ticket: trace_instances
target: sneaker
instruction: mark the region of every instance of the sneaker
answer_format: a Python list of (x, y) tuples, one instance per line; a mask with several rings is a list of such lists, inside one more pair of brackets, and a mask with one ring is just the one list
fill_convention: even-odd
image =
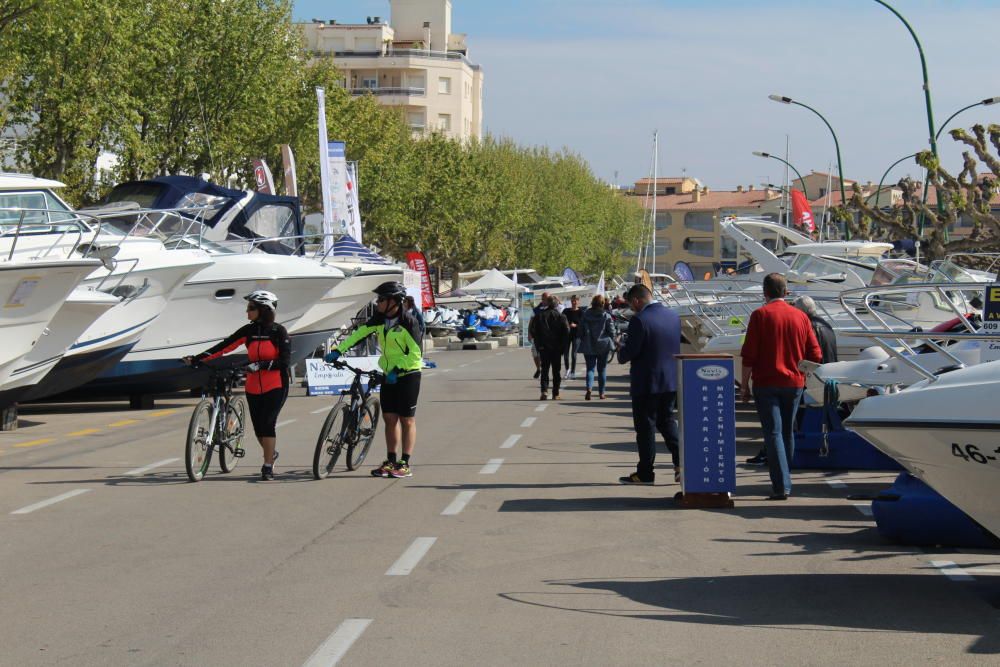
[(548, 399), (547, 394), (547, 393), (543, 391), (540, 396), (540, 399), (538, 400), (545, 401)]
[(264, 465), (261, 469), (261, 481), (273, 481), (274, 479), (273, 466)]
[(767, 466), (767, 459), (766, 455), (759, 454), (745, 460), (745, 465), (756, 466)]
[(592, 398), (592, 393), (591, 389), (587, 389), (585, 395), (585, 400), (590, 401)]
[(538, 379), (540, 376), (540, 370), (536, 369), (536, 370), (533, 375), (533, 379)]
[(408, 463), (398, 462), (392, 469), (390, 473), (391, 477), (398, 478), (411, 477), (412, 474)]
[(627, 476), (619, 478), (619, 483), (627, 485), (653, 485), (654, 483), (653, 478), (647, 481), (642, 479), (637, 473), (633, 473)]
[(679, 469), (675, 469), (674, 472), (674, 480), (677, 484), (681, 481), (681, 472)]
[(576, 373), (574, 372), (570, 372), (569, 377), (569, 379), (576, 380)]
[(371, 475), (377, 477), (387, 478), (391, 476), (395, 466), (393, 463), (388, 460), (384, 460), (380, 466), (371, 471)]
[(557, 401), (560, 400), (561, 400), (561, 396), (558, 394), (554, 394), (552, 398)]

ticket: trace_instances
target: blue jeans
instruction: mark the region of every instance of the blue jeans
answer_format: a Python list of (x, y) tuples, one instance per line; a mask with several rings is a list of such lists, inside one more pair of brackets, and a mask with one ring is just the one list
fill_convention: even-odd
[(660, 433), (671, 456), (673, 465), (677, 468), (679, 457), (679, 444), (677, 423), (674, 417), (676, 392), (672, 391), (659, 394), (632, 396), (632, 407), (639, 459), (636, 472), (643, 481), (654, 481), (654, 465), (656, 450), (656, 432)]
[(795, 415), (803, 392), (803, 388), (775, 387), (754, 387), (753, 392), (756, 408), (761, 424), (767, 454), (770, 477), (774, 494), (790, 494), (791, 488), (790, 467), (795, 448), (794, 437)]
[(586, 388), (590, 391), (593, 387), (596, 369), (599, 395), (605, 393), (607, 374), (606, 370), (608, 357), (604, 354), (598, 355), (585, 354), (584, 357), (586, 365)]

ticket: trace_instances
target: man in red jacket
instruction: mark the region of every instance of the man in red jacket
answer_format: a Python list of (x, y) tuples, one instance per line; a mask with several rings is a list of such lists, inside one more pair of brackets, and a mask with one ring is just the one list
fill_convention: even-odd
[(752, 313), (741, 352), (742, 362), (742, 398), (746, 403), (753, 397), (761, 424), (767, 453), (772, 490), (769, 500), (786, 500), (791, 491), (790, 465), (794, 452), (794, 419), (805, 384), (805, 377), (798, 369), (799, 362), (806, 359), (819, 363), (823, 356), (807, 314), (783, 301), (787, 291), (787, 280), (777, 272), (764, 277), (763, 288), (766, 304)]

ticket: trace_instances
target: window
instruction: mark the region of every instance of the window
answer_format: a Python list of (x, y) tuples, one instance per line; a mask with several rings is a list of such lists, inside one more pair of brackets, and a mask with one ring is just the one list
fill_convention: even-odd
[(421, 112), (408, 112), (407, 117), (407, 121), (412, 130), (424, 130), (425, 124), (424, 114)]
[(727, 259), (736, 259), (738, 254), (738, 245), (734, 239), (727, 237), (720, 237), (720, 258), (724, 260)]
[(672, 223), (672, 217), (670, 212), (666, 211), (657, 211), (655, 218), (655, 228), (658, 230), (662, 230), (668, 228)]
[(451, 114), (438, 114), (438, 129), (445, 131), (451, 131)]
[[(245, 224), (245, 228), (259, 237), (268, 238), (273, 238), (293, 235), (296, 233), (293, 208), (283, 205), (266, 205), (253, 212)], [(296, 244), (293, 238), (279, 241), (290, 248), (294, 248)]]
[(672, 243), (670, 239), (656, 239), (655, 244), (655, 255), (660, 256), (665, 254), (669, 252), (672, 248)]
[(362, 80), (362, 88), (367, 89), (373, 90), (378, 88), (378, 79), (374, 76), (364, 76)]
[(676, 194), (676, 187), (670, 186), (672, 187), (665, 187), (664, 192), (665, 195), (672, 195)]
[(699, 211), (692, 211), (685, 214), (684, 224), (685, 228), (701, 231), (706, 231), (710, 232), (715, 230), (714, 216), (711, 212)]
[(686, 238), (683, 245), (684, 250), (691, 254), (703, 257), (714, 257), (714, 243), (713, 239)]
[(438, 93), (440, 94), (451, 95), (451, 77), (439, 77), (438, 86)]

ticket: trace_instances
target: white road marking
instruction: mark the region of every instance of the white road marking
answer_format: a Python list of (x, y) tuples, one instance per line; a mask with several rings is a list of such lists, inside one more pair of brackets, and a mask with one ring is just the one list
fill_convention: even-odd
[(449, 368), (448, 369), (444, 369), (440, 372), (445, 373), (452, 372), (453, 369)]
[(496, 356), (502, 356), (506, 353), (504, 352), (500, 352), (496, 353)]
[(978, 574), (986, 574), (993, 575), (1000, 574), (1000, 570), (996, 569), (978, 568), (971, 571), (973, 575)]
[(444, 516), (452, 516), (460, 513), (476, 494), (474, 490), (470, 491), (460, 491), (457, 496), (440, 514)]
[(519, 440), (522, 436), (521, 434), (511, 434), (500, 446), (500, 448), (508, 449), (514, 447)]
[(938, 569), (947, 577), (953, 581), (973, 581), (974, 577), (951, 561), (931, 561), (931, 565)]
[(394, 564), (387, 570), (385, 574), (391, 576), (409, 575), (415, 567), (426, 554), (437, 540), (437, 537), (418, 537), (413, 542)]
[(843, 482), (836, 480), (826, 480), (826, 483), (833, 488), (838, 489), (846, 489), (848, 485)]
[(535, 409), (535, 411), (540, 413), (545, 411), (547, 409), (548, 405), (547, 403), (545, 403), (538, 405)]
[(19, 509), (11, 512), (11, 514), (27, 514), (88, 492), (93, 489), (76, 489), (60, 495)]
[(316, 650), (304, 664), (303, 667), (327, 667), (335, 665), (340, 661), (354, 643), (364, 632), (371, 623), (373, 619), (355, 618), (349, 618), (340, 624), (337, 628)]
[(123, 474), (127, 476), (137, 476), (156, 468), (173, 463), (179, 460), (179, 458), (169, 458), (138, 468), (129, 471)]
[(479, 472), (479, 474), (495, 474), (499, 469), (504, 462), (504, 458), (495, 458), (488, 461)]
[(311, 412), (310, 414), (319, 414), (324, 412), (328, 412), (331, 408), (330, 406), (327, 406)]
[(868, 517), (872, 517), (873, 513), (871, 505), (862, 503), (857, 503), (853, 505), (859, 512)]
[(531, 427), (536, 420), (536, 418), (534, 417), (529, 417), (525, 419), (524, 420), (521, 425), (522, 428), (527, 428)]
[(464, 363), (459, 365), (459, 368), (463, 368), (469, 365), (467, 364), (469, 363)]
[(293, 423), (298, 420), (296, 419), (288, 419), (290, 420), (285, 420), (277, 423), (274, 428), (280, 428), (289, 424)]

